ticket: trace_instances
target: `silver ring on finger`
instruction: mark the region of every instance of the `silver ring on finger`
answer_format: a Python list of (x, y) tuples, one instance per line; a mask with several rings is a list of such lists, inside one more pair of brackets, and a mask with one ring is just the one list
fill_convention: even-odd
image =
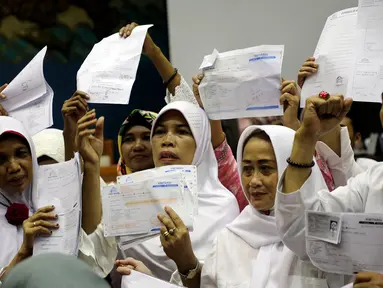
[(173, 235), (176, 230), (176, 228), (173, 228), (169, 230), (169, 234), (172, 235)]
[(33, 222), (33, 226), (35, 227), (36, 226), (36, 222)]

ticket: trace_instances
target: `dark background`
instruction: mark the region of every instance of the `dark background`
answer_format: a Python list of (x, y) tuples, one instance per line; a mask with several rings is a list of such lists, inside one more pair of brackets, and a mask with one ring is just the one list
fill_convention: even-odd
[[(71, 1), (61, 0), (41, 1), (0, 0), (0, 84), (9, 83), (23, 68), (41, 48), (48, 44), (48, 51), (44, 65), (45, 78), (54, 91), (54, 104), (53, 115), (55, 128), (63, 129), (63, 121), (61, 115), (61, 108), (64, 101), (71, 97), (76, 88), (76, 74), (83, 61), (95, 43), (117, 31), (123, 26), (133, 21), (142, 24), (155, 24), (150, 30), (150, 35), (168, 58), (169, 54), (166, 4), (166, 0), (109, 1), (93, 0)], [(104, 105), (90, 104), (91, 108), (96, 108), (98, 116), (105, 116), (105, 138), (117, 141), (117, 135), (120, 125), (132, 109), (139, 108), (158, 112), (164, 104), (165, 91), (160, 77), (151, 62), (143, 56), (138, 70), (137, 79), (134, 85), (129, 105)], [(115, 144), (115, 158), (119, 155)], [(62, 18), (70, 20), (62, 22)]]

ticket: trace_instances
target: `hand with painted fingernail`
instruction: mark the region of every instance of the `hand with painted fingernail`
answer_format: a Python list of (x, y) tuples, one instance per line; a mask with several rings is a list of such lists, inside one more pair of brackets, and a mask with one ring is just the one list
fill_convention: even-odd
[(53, 213), (55, 207), (51, 205), (52, 206), (46, 206), (37, 210), (36, 213), (31, 216), (26, 220), (25, 220), (23, 224), (24, 236), (23, 242), (21, 248), (25, 251), (31, 252), (33, 249), (34, 241), (37, 236), (47, 237), (51, 236), (53, 231), (59, 228), (57, 221), (58, 217), (57, 214)]

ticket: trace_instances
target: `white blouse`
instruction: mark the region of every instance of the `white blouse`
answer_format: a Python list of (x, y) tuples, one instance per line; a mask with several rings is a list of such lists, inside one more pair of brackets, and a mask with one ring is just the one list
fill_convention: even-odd
[(102, 224), (99, 224), (95, 231), (91, 234), (87, 235), (83, 229), (81, 229), (79, 245), (79, 252), (78, 257), (89, 265), (93, 271), (101, 277), (104, 278), (109, 274), (113, 267), (115, 263), (117, 255), (117, 243), (114, 237), (105, 237)]

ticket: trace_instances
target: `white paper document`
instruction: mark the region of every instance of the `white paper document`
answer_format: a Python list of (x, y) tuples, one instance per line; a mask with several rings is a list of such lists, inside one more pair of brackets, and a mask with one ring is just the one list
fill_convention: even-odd
[[(306, 241), (307, 253), (311, 261), (315, 266), (323, 271), (331, 273), (351, 275), (358, 272), (367, 271), (383, 273), (383, 242), (380, 240), (383, 239), (383, 214), (369, 214), (361, 213), (357, 214), (349, 213), (328, 213), (328, 221), (323, 218), (321, 218), (317, 226), (306, 227), (307, 234)], [(341, 231), (339, 244), (332, 244), (335, 235), (338, 228)], [(322, 236), (327, 233), (329, 239), (318, 240), (318, 235)], [(334, 217), (340, 218), (342, 222), (334, 223)], [(318, 212), (313, 212), (314, 218)], [(309, 217), (311, 212), (307, 212)]]
[(306, 79), (301, 94), (301, 107), (305, 106), (306, 99), (313, 95), (317, 95), (322, 91), (326, 91), (331, 94), (340, 94), (347, 95), (348, 84), (349, 80), (352, 76), (352, 72), (354, 61), (354, 51), (356, 32), (358, 8), (354, 7), (337, 12), (328, 17), (321, 35), (318, 42), (314, 55), (317, 64), (319, 64), (319, 69), (317, 73)]
[(135, 28), (127, 39), (123, 38), (117, 33), (105, 38), (100, 42), (94, 45), (92, 50), (83, 63), (77, 74), (77, 89), (90, 95), (90, 103), (128, 104), (132, 88), (135, 81), (144, 41), (148, 30), (152, 25), (143, 25)]
[(204, 78), (199, 86), (199, 90), (205, 110), (212, 120), (241, 118), (248, 117), (278, 116), (283, 115), (283, 110), (280, 104), (281, 71), (284, 52), (284, 45), (264, 45), (250, 48), (231, 51), (223, 53), (214, 53), (209, 57), (205, 57), (201, 66), (205, 75)]
[(53, 230), (52, 236), (48, 237), (40, 237), (35, 240), (34, 250), (34, 254), (57, 252), (73, 255), (77, 255), (79, 233), (81, 228), (81, 198), (82, 192), (80, 164), (78, 153), (75, 158), (67, 162), (49, 165), (39, 166), (38, 175), (38, 187), (36, 195), (33, 195), (33, 200), (35, 207), (42, 207), (50, 205), (54, 205), (56, 209), (52, 212), (58, 214), (58, 222), (60, 226), (58, 230)]
[(383, 1), (379, 0), (359, 0), (358, 19), (355, 46), (355, 52), (354, 67), (352, 75), (352, 80), (349, 86), (349, 93), (355, 101), (370, 102), (374, 102), (381, 103), (381, 95), (383, 91)]
[(133, 270), (131, 274), (129, 275), (124, 275), (122, 278), (121, 288), (146, 288), (150, 287), (161, 288), (178, 288), (181, 286), (174, 285), (168, 282), (163, 281), (157, 278), (152, 277), (150, 276)]
[(53, 113), (52, 109), (53, 105), (53, 91), (46, 81), (43, 72), (43, 62), (47, 51), (47, 47), (44, 47), (11, 82), (3, 91), (7, 98), (0, 101), (0, 103), (8, 113), (12, 117), (22, 122), (31, 134), (31, 136), (53, 125)]
[(102, 197), (104, 232), (105, 236), (120, 236), (120, 247), (124, 249), (158, 235), (162, 224), (157, 218), (158, 213), (164, 213), (164, 206), (172, 207), (182, 219), (187, 227), (192, 231), (195, 213), (195, 194), (197, 190), (196, 166), (171, 166), (151, 169), (129, 175), (118, 177), (118, 185), (111, 185), (103, 188)]

